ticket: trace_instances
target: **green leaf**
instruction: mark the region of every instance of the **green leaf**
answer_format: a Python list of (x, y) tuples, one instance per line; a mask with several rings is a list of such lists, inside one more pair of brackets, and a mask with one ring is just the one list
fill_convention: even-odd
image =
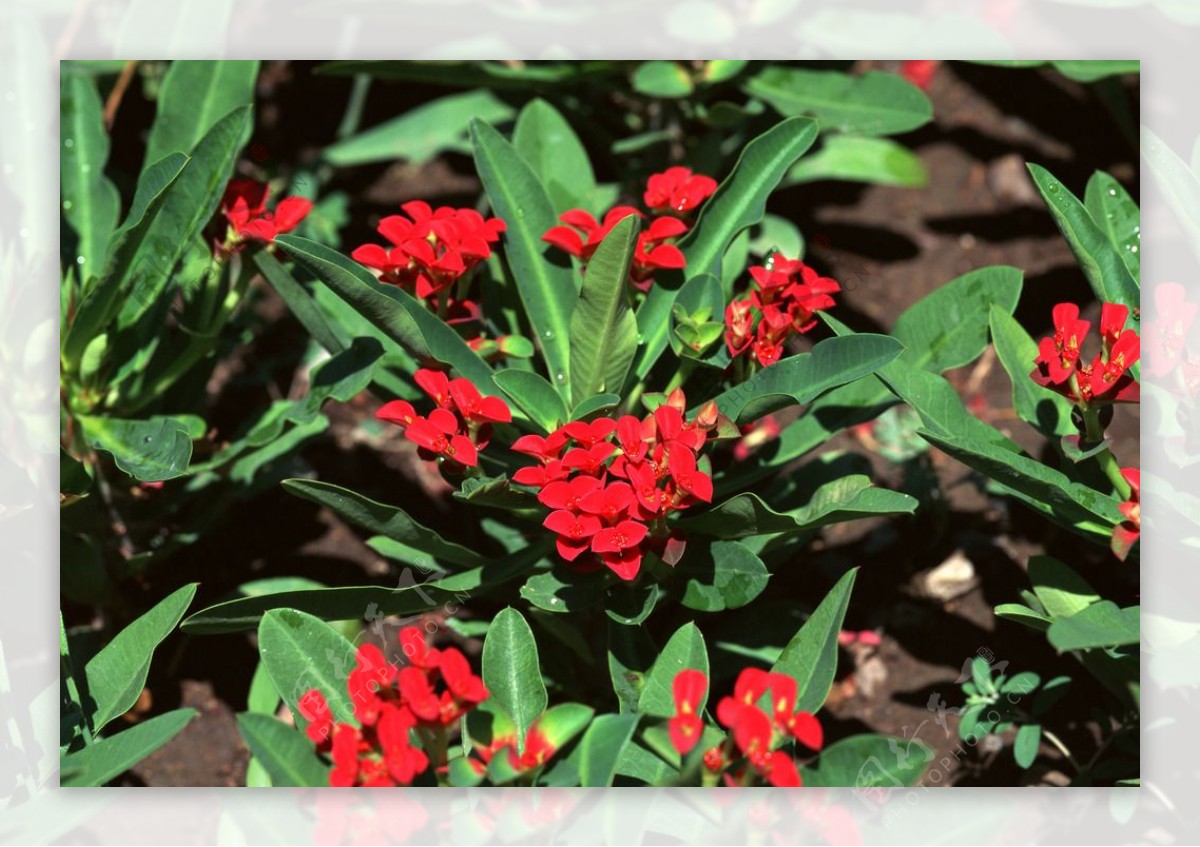
[(1037, 599), (1041, 601), (1049, 618), (1056, 620), (1073, 616), (1099, 601), (1100, 597), (1090, 585), (1072, 569), (1060, 561), (1049, 556), (1039, 555), (1030, 557), (1028, 564), (1028, 575)]
[(170, 188), (180, 176), (189, 160), (183, 154), (173, 154), (143, 171), (139, 176), (132, 204), (124, 222), (111, 239), (109, 251), (97, 284), (88, 289), (78, 307), (62, 341), (62, 354), (65, 367), (77, 367), (86, 348), (99, 333), (103, 331), (122, 306), (128, 278), (127, 267), (145, 239)]
[(1013, 313), (1021, 293), (1023, 274), (1019, 269), (1008, 266), (989, 266), (969, 272), (938, 288), (903, 312), (896, 320), (892, 334), (904, 344), (907, 351), (903, 361), (926, 370), (942, 371), (968, 364), (976, 359), (988, 344), (990, 309), (994, 307), (1008, 314)]
[[(746, 144), (732, 171), (702, 208), (700, 215), (692, 229), (679, 240), (679, 246), (686, 257), (686, 278), (709, 273), (720, 277), (723, 255), (739, 233), (762, 220), (768, 198), (783, 179), (788, 169), (813, 143), (818, 133), (817, 122), (804, 118), (792, 118), (781, 122)], [(638, 379), (644, 378), (668, 344), (671, 313), (676, 291), (656, 282), (637, 311), (637, 323), (644, 345), (634, 367)]]
[(252, 754), (270, 776), (272, 787), (319, 787), (328, 785), (328, 768), (319, 759), (311, 742), (294, 727), (289, 726), (269, 715), (250, 713), (237, 714), (238, 730)]
[(123, 283), (127, 279), (132, 287), (119, 314), (119, 325), (123, 328), (131, 326), (162, 297), (173, 295), (172, 284), (181, 284), (173, 272), (201, 231), (212, 220), (250, 126), (251, 112), (250, 106), (242, 106), (221, 117), (195, 145), (181, 174), (168, 187), (135, 252), (130, 253), (128, 240), (110, 254), (110, 262), (115, 259), (114, 267), (105, 266), (105, 274), (113, 274)]
[(490, 693), (490, 699), (507, 713), (517, 728), (519, 752), (523, 752), (524, 742), (529, 728), (546, 709), (547, 693), (539, 664), (537, 644), (528, 624), (519, 612), (511, 608), (505, 608), (493, 620), (484, 642), (482, 657), (482, 677)]
[(786, 180), (789, 184), (805, 183), (820, 180), (834, 180), (911, 187), (923, 187), (928, 181), (928, 172), (920, 157), (904, 146), (888, 139), (842, 135), (831, 135), (826, 137), (820, 150), (801, 159), (789, 170)]
[(622, 713), (638, 711), (639, 700), (648, 674), (657, 656), (657, 649), (644, 628), (624, 626), (610, 621), (607, 627), (608, 637), (608, 666), (613, 688)]
[(1043, 632), (1049, 628), (1051, 620), (1043, 614), (1020, 604), (1013, 603), (1009, 604), (1001, 604), (995, 607), (994, 614), (998, 617), (1023, 624), (1033, 629)]
[(570, 416), (570, 421), (587, 420), (617, 407), (621, 401), (621, 396), (613, 393), (604, 393), (586, 399), (575, 405)]
[(234, 632), (255, 628), (264, 613), (273, 609), (292, 608), (335, 621), (360, 619), (366, 614), (405, 616), (430, 612), (441, 606), (462, 604), (463, 593), (482, 594), (528, 573), (545, 558), (548, 548), (545, 543), (535, 543), (507, 556), (489, 561), (482, 566), (421, 582), (416, 581), (411, 571), (404, 570), (396, 587), (375, 585), (284, 591), (267, 595), (238, 598), (213, 605), (190, 616), (181, 624), (185, 632), (203, 634)]
[(1132, 311), (1140, 307), (1139, 285), (1117, 250), (1092, 218), (1083, 204), (1047, 170), (1035, 164), (1027, 163), (1036, 186), (1098, 299), (1126, 305)]
[(745, 606), (757, 597), (766, 588), (770, 575), (762, 561), (744, 545), (735, 541), (715, 541), (698, 554), (690, 550), (679, 566), (680, 573), (688, 579), (681, 602), (686, 607), (701, 611), (713, 612)]
[(1096, 171), (1087, 183), (1084, 202), (1088, 212), (1125, 264), (1134, 281), (1140, 281), (1140, 211), (1137, 204), (1122, 185), (1106, 172)]
[(89, 696), (94, 704), (91, 720), (93, 731), (97, 732), (110, 722), (132, 708), (143, 690), (155, 649), (174, 629), (183, 616), (195, 595), (197, 584), (192, 583), (175, 591), (120, 632), (88, 662), (85, 671)]
[(281, 697), (298, 721), (304, 720), (298, 709), (299, 699), (310, 690), (319, 690), (326, 700), (336, 720), (356, 724), (353, 705), (347, 692), (346, 679), (356, 662), (354, 645), (329, 624), (309, 614), (294, 609), (283, 608), (266, 611), (258, 628), (258, 646), (261, 660)]
[(1091, 82), (1111, 76), (1117, 75), (1140, 74), (1140, 60), (1056, 60), (1049, 62), (1053, 67), (1065, 76), (1073, 80), (1081, 82)]
[[(688, 317), (707, 308), (709, 320), (715, 321), (719, 332), (723, 327), (723, 317), (725, 306), (725, 300), (720, 281), (714, 274), (702, 274), (688, 279), (679, 290), (676, 296), (673, 312), (681, 311)], [(675, 331), (671, 333), (669, 339), (673, 351), (678, 355), (685, 341), (681, 336), (681, 326), (676, 314), (672, 314), (672, 321)]]
[(84, 464), (73, 457), (60, 446), (60, 495), (68, 495), (76, 498), (85, 496), (90, 492), (93, 482), (92, 478)]
[(182, 730), (197, 714), (193, 708), (181, 708), (158, 716), (60, 758), (60, 786), (64, 788), (101, 786), (118, 776), (163, 746)]
[(1036, 383), (1030, 376), (1037, 353), (1037, 345), (1017, 320), (998, 306), (992, 305), (990, 315), (990, 329), (997, 355), (1011, 381), (1013, 406), (1019, 417), (1050, 438), (1057, 438), (1076, 431), (1071, 419), (1072, 404), (1059, 394)]
[(468, 127), (471, 120), (476, 118), (495, 124), (510, 120), (514, 113), (513, 108), (484, 88), (445, 96), (408, 110), (399, 116), (332, 144), (323, 151), (322, 157), (333, 165), (343, 167), (401, 160), (416, 164), (425, 162), (444, 152), (469, 154)]
[(1138, 644), (1140, 640), (1140, 606), (1120, 608), (1109, 600), (1101, 600), (1068, 617), (1056, 617), (1047, 632), (1048, 641), (1060, 652), (1098, 648), (1107, 648)]
[(920, 127), (932, 118), (932, 104), (922, 91), (898, 75), (872, 71), (857, 77), (834, 71), (818, 71), (770, 66), (742, 84), (746, 94), (763, 99), (783, 116), (813, 115), (820, 121), (823, 130), (874, 136), (902, 133)]
[(480, 120), (473, 120), (470, 129), (476, 167), (493, 210), (507, 225), (505, 240), (506, 256), (518, 291), (555, 387), (565, 399), (571, 396), (569, 324), (579, 289), (578, 277), (569, 263), (557, 263), (547, 256), (548, 246), (541, 240), (544, 233), (557, 224), (553, 206), (544, 187), (528, 163), (493, 127)]
[(126, 420), (117, 418), (80, 416), (77, 420), (81, 423), (86, 441), (94, 449), (110, 453), (121, 470), (142, 481), (162, 481), (186, 475), (192, 451), (192, 439), (204, 434), (202, 422), (197, 436), (196, 418), (188, 416), (157, 416), (144, 420)]
[(514, 403), (524, 411), (526, 415), (546, 433), (551, 432), (569, 419), (569, 412), (562, 398), (548, 380), (535, 372), (512, 368), (508, 368), (495, 372), (495, 382), (508, 397)]
[(868, 476), (855, 474), (846, 476), (820, 486), (805, 506), (783, 513), (770, 509), (758, 495), (748, 492), (740, 494), (697, 516), (678, 521), (676, 525), (684, 531), (726, 539), (813, 530), (830, 524), (883, 514), (912, 514), (919, 502), (909, 495), (873, 486)]
[(873, 734), (861, 734), (842, 739), (826, 747), (821, 753), (814, 766), (801, 766), (800, 771), (803, 784), (807, 787), (853, 788), (857, 790), (911, 786), (917, 784), (924, 774), (932, 752), (923, 742), (913, 739), (908, 740)]
[(400, 508), (378, 503), (347, 489), (321, 481), (300, 479), (288, 479), (281, 482), (284, 489), (294, 495), (327, 507), (355, 525), (403, 543), (426, 554), (435, 560), (466, 568), (481, 566), (488, 558), (457, 543), (445, 540), (439, 534), (417, 522)]
[(680, 98), (689, 96), (694, 91), (694, 83), (688, 72), (675, 61), (646, 61), (638, 66), (632, 77), (632, 85), (635, 91), (651, 97), (666, 98)]
[(562, 703), (547, 709), (535, 722), (538, 731), (555, 750), (560, 750), (589, 725), (594, 715), (594, 709), (578, 703)]
[(581, 292), (570, 318), (570, 362), (573, 401), (578, 403), (597, 394), (621, 389), (637, 348), (638, 340), (637, 324), (628, 302), (628, 276), (638, 232), (638, 218), (631, 214), (615, 225), (605, 237), (588, 263)]
[[(189, 154), (218, 121), (238, 107), (253, 106), (259, 62), (226, 60), (174, 60), (164, 75), (158, 97), (157, 113), (146, 143), (145, 164), (154, 162), (171, 153), (179, 152)], [(239, 148), (248, 138), (251, 124), (247, 120), (238, 144)]]
[[(682, 669), (694, 669), (709, 675), (709, 662), (703, 635), (694, 623), (689, 622), (678, 629), (667, 642), (646, 677), (638, 703), (638, 712), (658, 717), (672, 717), (675, 713), (673, 686), (675, 677)], [(698, 710), (703, 708), (704, 703), (699, 703)]]
[[(596, 185), (593, 169), (586, 150), (569, 123), (554, 107), (541, 98), (535, 98), (523, 107), (517, 118), (512, 143), (517, 152), (528, 163), (543, 185), (555, 212), (559, 214), (573, 208), (590, 208), (596, 205), (593, 201)], [(477, 115), (483, 120), (496, 123), (486, 115)]]
[(810, 352), (788, 357), (760, 371), (752, 378), (730, 388), (715, 398), (719, 411), (739, 423), (748, 423), (786, 406), (809, 403), (825, 392), (875, 372), (899, 356), (904, 349), (900, 342), (889, 336), (861, 333), (838, 338), (825, 339), (814, 346)]
[(645, 622), (654, 609), (661, 591), (656, 583), (645, 581), (635, 584), (618, 581), (609, 587), (604, 596), (605, 611), (609, 618), (618, 624), (630, 626), (638, 626)]
[(609, 714), (596, 717), (568, 758), (574, 765), (579, 775), (581, 787), (608, 787), (612, 785), (618, 763), (624, 750), (631, 740), (638, 721), (637, 714)]
[(60, 181), (63, 219), (78, 238), (67, 260), (75, 264), (85, 291), (89, 288), (88, 277), (99, 273), (104, 265), (109, 243), (116, 228), (120, 209), (120, 199), (117, 189), (104, 173), (109, 153), (109, 140), (103, 121), (102, 106), (94, 79), (71, 73), (63, 73), (60, 82), (60, 129), (62, 149), (60, 156)]
[(362, 266), (339, 253), (315, 242), (294, 236), (282, 235), (275, 240), (338, 295), (383, 332), (418, 358), (431, 358), (449, 365), (486, 395), (498, 394), (491, 367), (473, 351), (455, 331), (411, 295), (397, 287), (380, 283)]
[[(772, 668), (772, 672), (786, 674), (796, 679), (798, 687), (797, 709), (814, 713), (822, 707), (832, 685), (837, 666), (838, 652), (838, 634), (842, 626), (857, 572), (855, 567), (842, 576), (791, 640), (787, 644)], [(829, 752), (830, 747), (822, 755), (822, 761)]]
[(293, 314), (312, 338), (329, 352), (334, 355), (346, 347), (329, 323), (313, 297), (272, 254), (263, 249), (253, 253), (253, 260), (268, 282), (286, 303)]
[(1029, 768), (1036, 759), (1040, 745), (1042, 730), (1041, 724), (1027, 724), (1019, 727), (1014, 744), (1014, 756), (1018, 766), (1024, 769)]

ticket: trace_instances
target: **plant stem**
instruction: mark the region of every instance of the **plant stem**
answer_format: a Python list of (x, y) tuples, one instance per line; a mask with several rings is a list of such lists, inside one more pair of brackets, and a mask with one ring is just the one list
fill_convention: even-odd
[[(1106, 447), (1093, 456), (1122, 500), (1128, 500), (1131, 495), (1131, 489), (1129, 483), (1124, 479), (1118, 462), (1109, 449)], [(1085, 438), (1091, 443), (1101, 443), (1104, 438), (1104, 431), (1099, 419), (1099, 410), (1093, 407), (1082, 406), (1080, 410), (1085, 424)]]
[(1082, 773), (1083, 769), (1074, 758), (1070, 751), (1058, 736), (1043, 726), (1042, 731), (1042, 736), (1060, 751), (1077, 773)]

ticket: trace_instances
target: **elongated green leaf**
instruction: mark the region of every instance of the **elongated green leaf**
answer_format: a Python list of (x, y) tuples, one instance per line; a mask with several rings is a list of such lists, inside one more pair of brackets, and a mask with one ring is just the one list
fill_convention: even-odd
[(906, 132), (927, 123), (932, 117), (932, 103), (918, 88), (898, 75), (872, 71), (858, 77), (834, 71), (818, 71), (770, 66), (742, 84), (745, 93), (764, 100), (783, 116), (814, 115), (824, 130), (876, 136)]
[(417, 163), (425, 162), (444, 152), (469, 153), (468, 128), (470, 121), (475, 118), (495, 124), (510, 120), (514, 113), (512, 107), (484, 88), (445, 96), (416, 107), (397, 117), (337, 142), (323, 150), (323, 158), (331, 164), (342, 167), (401, 160)]
[(684, 98), (694, 91), (694, 82), (686, 70), (678, 62), (656, 60), (641, 63), (635, 71), (631, 81), (635, 91), (655, 98)]
[(130, 294), (119, 314), (121, 328), (130, 326), (168, 292), (175, 278), (173, 272), (202, 229), (212, 218), (250, 126), (251, 108), (243, 105), (220, 118), (195, 146), (182, 173), (167, 189), (136, 254), (124, 265), (116, 268), (119, 278), (131, 280)]
[(1049, 556), (1040, 555), (1031, 557), (1028, 564), (1028, 574), (1035, 594), (1045, 608), (1047, 615), (1054, 620), (1070, 617), (1099, 602), (1101, 598), (1091, 586), (1071, 568), (1062, 562)]
[(518, 291), (555, 387), (566, 400), (571, 396), (569, 321), (579, 290), (579, 281), (568, 263), (557, 264), (547, 256), (548, 246), (541, 240), (544, 233), (557, 224), (553, 206), (544, 187), (528, 163), (495, 129), (483, 121), (474, 120), (470, 131), (476, 167), (493, 210), (507, 225), (505, 240), (506, 255)]
[(128, 420), (116, 418), (79, 416), (87, 443), (94, 449), (110, 453), (119, 468), (142, 481), (162, 481), (186, 475), (192, 451), (192, 440), (203, 435), (204, 429), (203, 421), (190, 416), (157, 416), (144, 420)]
[(182, 708), (155, 717), (108, 738), (103, 739), (78, 751), (60, 758), (60, 787), (85, 787), (102, 786), (163, 746), (181, 731), (197, 714), (192, 708)]
[(181, 175), (189, 159), (181, 154), (172, 154), (143, 171), (139, 178), (130, 210), (121, 226), (113, 236), (98, 284), (91, 287), (78, 307), (62, 343), (64, 366), (70, 368), (78, 366), (85, 349), (108, 324), (122, 306), (122, 298), (127, 288), (128, 275), (124, 271), (146, 238), (169, 189)]
[(1139, 286), (1117, 250), (1092, 218), (1083, 204), (1062, 183), (1043, 167), (1029, 163), (1028, 167), (1037, 188), (1098, 298), (1104, 301), (1124, 304), (1132, 310), (1138, 309), (1140, 304)]
[(1120, 608), (1109, 600), (1101, 600), (1068, 617), (1055, 619), (1047, 631), (1047, 639), (1058, 651), (1080, 650), (1115, 647), (1137, 644), (1140, 640), (1140, 606)]
[(657, 656), (657, 650), (645, 628), (625, 626), (612, 621), (607, 625), (608, 643), (608, 666), (614, 692), (617, 697), (621, 713), (636, 712), (646, 678)]
[(621, 73), (621, 64), (611, 61), (544, 61), (513, 63), (497, 61), (429, 60), (378, 60), (374, 61), (335, 61), (322, 64), (316, 72), (322, 75), (349, 75), (366, 74), (377, 79), (417, 81), (442, 86), (466, 87), (483, 85), (495, 89), (514, 89), (518, 90), (576, 82), (586, 78)]
[(929, 765), (931, 751), (924, 742), (871, 734), (861, 734), (842, 739), (824, 749), (814, 765), (801, 767), (800, 771), (803, 784), (810, 787), (851, 788), (864, 791), (874, 788), (894, 788), (914, 785), (918, 783)]
[(347, 692), (346, 679), (356, 662), (354, 645), (329, 624), (309, 614), (294, 609), (282, 608), (269, 611), (263, 615), (258, 631), (260, 658), (281, 697), (298, 721), (305, 721), (298, 708), (299, 699), (310, 690), (320, 690), (337, 720), (355, 724), (353, 704)]
[[(767, 199), (783, 179), (788, 169), (813, 143), (818, 133), (817, 122), (803, 118), (791, 118), (781, 122), (751, 141), (743, 150), (733, 170), (703, 207), (696, 224), (678, 243), (686, 258), (685, 278), (710, 273), (720, 277), (722, 258), (737, 234), (763, 219)], [(637, 325), (644, 345), (633, 369), (639, 379), (646, 375), (667, 346), (670, 327), (670, 317), (676, 291), (657, 282), (637, 311)]]
[[(686, 668), (698, 670), (707, 675), (709, 671), (709, 662), (704, 637), (694, 623), (687, 623), (678, 629), (667, 642), (646, 677), (637, 706), (638, 712), (658, 717), (671, 717), (676, 713), (673, 695), (673, 683), (678, 672)], [(698, 711), (705, 705), (702, 701), (698, 706)]]
[(922, 160), (906, 147), (888, 139), (840, 135), (831, 135), (826, 137), (820, 150), (799, 160), (788, 172), (786, 181), (790, 184), (824, 180), (836, 180), (911, 187), (924, 186), (928, 180), (928, 173)]
[(422, 552), (437, 561), (463, 567), (477, 567), (488, 561), (485, 557), (459, 544), (445, 540), (436, 532), (420, 524), (400, 508), (378, 503), (345, 488), (316, 480), (288, 479), (281, 483), (284, 489), (292, 494), (327, 507), (354, 524), (401, 542)]
[(1017, 763), (1021, 768), (1029, 768), (1035, 760), (1040, 746), (1042, 728), (1040, 724), (1027, 724), (1019, 727), (1014, 743), (1014, 756)]
[(1050, 626), (1051, 620), (1043, 614), (1020, 604), (1011, 603), (997, 605), (993, 611), (996, 616), (1008, 620), (1020, 623), (1033, 629), (1043, 632)]
[(1088, 181), (1085, 192), (1085, 207), (1095, 222), (1126, 265), (1133, 279), (1140, 284), (1140, 211), (1137, 204), (1122, 185), (1110, 175), (1097, 170)]
[(570, 319), (570, 362), (573, 384), (571, 393), (575, 403), (608, 391), (620, 391), (637, 348), (637, 324), (628, 302), (628, 276), (638, 232), (637, 216), (629, 215), (613, 227), (589, 261), (581, 292)]
[(990, 311), (993, 307), (1011, 315), (1020, 297), (1023, 274), (1019, 269), (1008, 266), (988, 266), (967, 273), (936, 289), (901, 314), (895, 322), (893, 333), (905, 346), (907, 352), (903, 358), (906, 363), (931, 371), (941, 371), (965, 365), (975, 360), (986, 347), (988, 340)]
[(891, 336), (864, 333), (822, 340), (810, 352), (789, 357), (758, 372), (754, 377), (727, 390), (715, 398), (719, 411), (740, 423), (747, 423), (786, 406), (808, 403), (827, 391), (879, 370), (900, 355), (905, 348)]
[(254, 253), (253, 260), (268, 282), (282, 298), (310, 336), (330, 353), (335, 354), (344, 349), (346, 345), (327, 320), (314, 299), (308, 292), (277, 259), (272, 253), (262, 250)]
[(440, 607), (453, 614), (467, 596), (478, 595), (529, 573), (547, 554), (547, 545), (543, 543), (521, 548), (516, 552), (478, 567), (421, 582), (406, 568), (396, 587), (374, 585), (285, 591), (272, 594), (239, 598), (214, 605), (189, 616), (181, 625), (185, 632), (200, 634), (212, 634), (241, 631), (256, 627), (264, 613), (270, 610), (290, 608), (310, 613), (326, 620), (355, 620), (369, 614), (405, 616), (430, 612)]
[(474, 384), (485, 395), (498, 395), (491, 367), (472, 350), (454, 330), (408, 293), (397, 287), (380, 283), (362, 266), (339, 253), (315, 242), (294, 236), (283, 235), (276, 238), (277, 242), (332, 290), (388, 336), (419, 358), (429, 357), (449, 365)]
[[(154, 162), (171, 153), (178, 152), (190, 154), (196, 145), (218, 121), (237, 108), (253, 104), (259, 62), (226, 60), (174, 60), (168, 69), (159, 92), (156, 117), (147, 139), (145, 163)], [(237, 146), (244, 144), (248, 138), (251, 125), (247, 122)]]
[(569, 412), (562, 398), (548, 380), (534, 372), (512, 368), (496, 371), (495, 381), (504, 393), (536, 424), (547, 433), (555, 429), (569, 419)]
[(537, 645), (530, 627), (521, 614), (513, 608), (506, 608), (497, 615), (490, 626), (484, 642), (482, 658), (482, 675), (493, 702), (504, 710), (513, 721), (518, 731), (518, 752), (522, 752), (527, 730), (546, 709), (547, 693), (539, 663)]
[(1008, 374), (1013, 387), (1012, 396), (1013, 406), (1019, 417), (1050, 438), (1057, 438), (1075, 431), (1071, 418), (1071, 403), (1059, 394), (1037, 384), (1030, 376), (1037, 353), (1037, 345), (1016, 319), (999, 307), (992, 305), (990, 317), (991, 334), (998, 358)]
[(796, 679), (798, 687), (797, 710), (815, 712), (823, 705), (832, 685), (837, 666), (838, 634), (841, 629), (857, 572), (855, 567), (842, 576), (787, 645), (772, 668), (772, 672), (786, 674)]
[(919, 502), (909, 495), (872, 486), (869, 477), (861, 475), (849, 475), (821, 486), (806, 506), (786, 513), (775, 512), (753, 493), (742, 493), (705, 513), (678, 522), (677, 526), (686, 531), (727, 539), (740, 538), (759, 535), (805, 531), (840, 522), (884, 514), (912, 514)]
[(595, 718), (569, 758), (577, 770), (581, 787), (607, 787), (611, 785), (624, 750), (631, 740), (638, 721), (636, 713), (602, 715)]
[(60, 108), (61, 134), (60, 178), (63, 218), (78, 240), (67, 260), (74, 263), (85, 291), (90, 288), (88, 278), (103, 268), (110, 240), (116, 228), (120, 209), (120, 199), (117, 189), (104, 173), (109, 153), (109, 140), (103, 121), (102, 106), (94, 79), (73, 73), (64, 73), (61, 78)]
[[(571, 208), (593, 208), (596, 183), (589, 157), (579, 138), (564, 117), (552, 106), (541, 98), (534, 98), (523, 108), (517, 118), (513, 134), (513, 145), (522, 158), (528, 163), (543, 185), (556, 213), (561, 214)], [(491, 123), (497, 123), (485, 114), (475, 116)]]
[(1111, 76), (1140, 73), (1140, 61), (1136, 60), (1056, 60), (1049, 62), (1053, 67), (1065, 76), (1073, 80), (1081, 82), (1091, 82)]
[(276, 787), (316, 787), (328, 785), (328, 767), (319, 759), (311, 742), (294, 727), (289, 726), (269, 715), (250, 713), (244, 713), (237, 716), (238, 731), (253, 755), (270, 776), (272, 785)]
[(745, 606), (757, 597), (766, 588), (770, 575), (762, 561), (744, 545), (734, 541), (716, 541), (701, 555), (691, 549), (679, 566), (680, 573), (688, 579), (681, 602), (684, 606), (701, 611), (713, 612)]
[(88, 662), (85, 670), (89, 695), (94, 705), (91, 720), (93, 731), (97, 732), (111, 721), (132, 708), (143, 689), (155, 649), (174, 629), (183, 616), (194, 597), (197, 585), (193, 583), (178, 589), (119, 633)]

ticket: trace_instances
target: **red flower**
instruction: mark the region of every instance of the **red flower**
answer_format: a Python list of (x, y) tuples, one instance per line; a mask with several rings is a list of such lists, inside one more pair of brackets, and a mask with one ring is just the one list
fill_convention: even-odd
[(901, 75), (914, 85), (923, 90), (928, 90), (938, 67), (942, 63), (938, 60), (909, 60), (901, 62)]
[(654, 220), (646, 231), (640, 233), (637, 240), (631, 267), (631, 280), (640, 290), (647, 291), (653, 281), (653, 275), (656, 270), (684, 269), (686, 261), (682, 252), (675, 245), (664, 243), (668, 239), (677, 237), (687, 232), (688, 226), (676, 218), (664, 217)]
[(773, 718), (777, 726), (790, 734), (804, 745), (814, 750), (820, 750), (823, 745), (823, 730), (815, 716), (805, 711), (796, 712), (797, 684), (794, 678), (785, 674), (770, 673), (768, 677), (772, 703)]
[(573, 562), (584, 552), (590, 548), (591, 539), (601, 528), (600, 519), (592, 515), (580, 515), (564, 509), (551, 512), (542, 523), (545, 527), (558, 534), (556, 544), (560, 557), (569, 562)]
[(708, 680), (703, 672), (692, 669), (685, 669), (677, 673), (673, 681), (673, 696), (677, 713), (668, 721), (668, 730), (671, 742), (677, 751), (682, 755), (689, 753), (699, 742), (703, 732), (704, 724), (698, 713), (707, 690)]
[(354, 708), (356, 718), (365, 726), (371, 726), (376, 723), (385, 705), (385, 698), (381, 693), (396, 679), (397, 668), (389, 662), (378, 647), (372, 644), (364, 644), (359, 647), (356, 654), (357, 662), (356, 666), (348, 675), (347, 686)]
[(1185, 355), (1187, 336), (1200, 308), (1200, 304), (1187, 300), (1185, 287), (1177, 283), (1163, 283), (1154, 289), (1155, 315), (1154, 320), (1143, 322), (1143, 334), (1146, 344), (1146, 369), (1151, 376), (1162, 376), (1172, 371)]
[(356, 248), (351, 255), (354, 260), (380, 272), (381, 280), (413, 291), (419, 298), (430, 299), (458, 281), (491, 255), (491, 248), (506, 227), (500, 219), (485, 219), (475, 210), (444, 207), (434, 210), (424, 201), (412, 201), (401, 206), (406, 215), (391, 215), (380, 221), (377, 231), (390, 243), (389, 247), (368, 244)]
[(266, 203), (269, 192), (268, 185), (249, 179), (240, 178), (229, 181), (221, 203), (221, 211), (239, 240), (253, 240), (269, 243), (278, 235), (292, 231), (311, 211), (313, 203), (305, 198), (291, 197), (280, 200), (273, 213), (266, 211)]
[(690, 450), (681, 447), (671, 450), (669, 456), (669, 466), (671, 475), (678, 488), (704, 502), (710, 503), (713, 495), (713, 485), (711, 476), (699, 470), (695, 456)]
[(1080, 350), (1091, 323), (1078, 319), (1079, 307), (1070, 303), (1061, 303), (1054, 307), (1055, 335), (1041, 340), (1035, 367), (1029, 376), (1038, 384), (1051, 389), (1082, 405), (1097, 403), (1139, 402), (1140, 387), (1128, 372), (1140, 357), (1140, 339), (1135, 329), (1122, 329), (1128, 314), (1127, 308), (1118, 304), (1104, 304), (1100, 326), (1101, 352), (1085, 365)]
[(319, 690), (313, 689), (302, 695), (297, 704), (298, 711), (303, 718), (309, 722), (306, 731), (307, 738), (323, 750), (328, 750), (332, 742), (333, 722), (332, 713), (324, 696)]
[(815, 326), (817, 312), (830, 308), (836, 304), (832, 296), (842, 289), (835, 280), (822, 276), (799, 260), (791, 260), (775, 253), (766, 266), (755, 266), (748, 269), (754, 285), (746, 299), (730, 301), (725, 314), (725, 340), (731, 356), (736, 357), (751, 348), (760, 366), (767, 367), (782, 358), (788, 337), (793, 333), (806, 333)]
[(428, 647), (426, 633), (420, 627), (411, 626), (400, 629), (399, 640), (402, 650), (411, 666), (424, 670), (431, 670), (438, 667), (440, 655), (439, 651)]
[(388, 402), (375, 413), (378, 418), (403, 427), (406, 438), (419, 446), (423, 457), (432, 458), (442, 457), (451, 461), (450, 470), (478, 466), (478, 452), (486, 446), (490, 437), (492, 423), (506, 423), (511, 421), (511, 411), (505, 402), (497, 397), (484, 397), (468, 380), (460, 378), (452, 380), (443, 372), (429, 369), (419, 369), (413, 378), (438, 406), (426, 418), (417, 414), (410, 403), (400, 400)]
[(580, 510), (578, 503), (580, 498), (600, 488), (602, 484), (600, 480), (592, 476), (579, 475), (568, 481), (557, 481), (549, 483), (538, 493), (538, 499), (543, 505), (556, 510), (567, 510), (574, 513)]
[(1114, 528), (1111, 544), (1111, 550), (1123, 562), (1140, 536), (1140, 470), (1136, 468), (1124, 468), (1120, 472), (1131, 488), (1130, 499), (1120, 504), (1119, 509), (1124, 517), (1123, 521)]
[(686, 213), (696, 208), (715, 192), (718, 183), (713, 178), (693, 173), (689, 168), (678, 166), (650, 176), (643, 197), (644, 204), (652, 210), (664, 212)]
[(1053, 337), (1045, 338), (1039, 343), (1039, 355), (1034, 361), (1041, 366), (1043, 384), (1058, 385), (1068, 381), (1079, 359), (1082, 342), (1090, 327), (1090, 322), (1079, 319), (1079, 307), (1071, 303), (1060, 303), (1054, 307), (1052, 314), (1055, 330)]

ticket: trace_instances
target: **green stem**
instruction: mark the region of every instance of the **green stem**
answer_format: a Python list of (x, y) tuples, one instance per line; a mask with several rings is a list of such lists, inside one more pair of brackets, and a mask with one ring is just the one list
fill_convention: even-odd
[(371, 82), (371, 77), (367, 74), (358, 74), (354, 76), (352, 87), (344, 114), (337, 130), (336, 137), (341, 140), (355, 133), (359, 126), (365, 101)]
[[(1122, 474), (1118, 461), (1106, 446), (1094, 456), (1096, 461), (1112, 485), (1115, 491), (1121, 500), (1128, 500), (1131, 495), (1131, 487)], [(1085, 424), (1085, 437), (1089, 443), (1101, 443), (1104, 438), (1104, 431), (1099, 419), (1099, 410), (1093, 407), (1082, 406), (1080, 410)]]

